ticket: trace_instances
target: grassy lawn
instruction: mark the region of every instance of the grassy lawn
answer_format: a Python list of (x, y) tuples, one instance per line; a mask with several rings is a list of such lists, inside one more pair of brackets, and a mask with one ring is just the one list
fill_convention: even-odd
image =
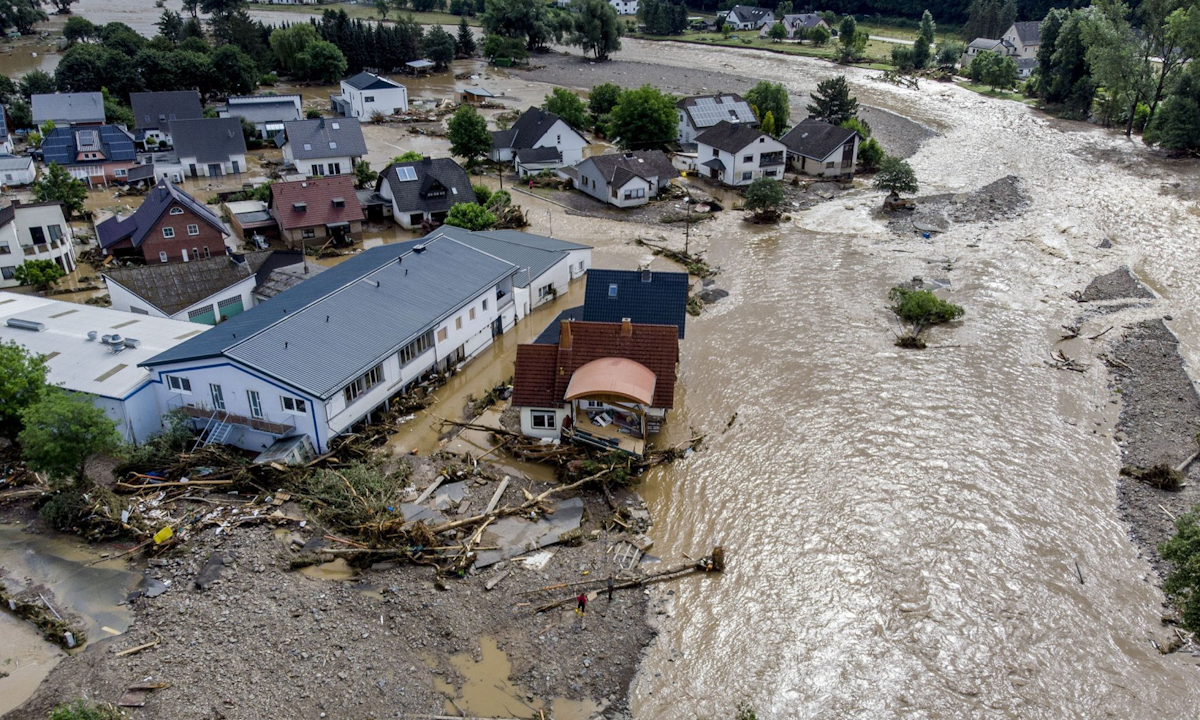
[[(254, 10), (258, 10), (320, 15), (327, 9), (338, 11), (344, 10), (351, 19), (379, 20), (379, 13), (373, 6), (342, 3), (315, 6), (309, 5), (278, 5), (261, 3), (254, 6)], [(388, 13), (388, 21), (394, 20), (402, 15), (410, 15), (421, 25), (458, 25), (460, 17), (452, 14), (439, 12), (417, 12), (405, 11), (400, 13), (392, 11)], [(467, 17), (468, 25), (479, 27), (480, 23), (477, 17)]]
[(1027, 104), (1035, 104), (1036, 100), (1025, 95), (1019, 92), (996, 91), (987, 86), (968, 82), (960, 82), (960, 86), (985, 96), (1010, 100)]
[[(689, 32), (679, 36), (631, 35), (648, 40), (686, 42), (691, 43), (763, 50), (780, 53), (816, 57), (832, 60), (837, 58), (837, 45), (832, 41), (823, 46), (786, 41), (776, 43), (764, 38), (760, 38), (756, 32), (743, 31), (735, 33), (727, 39), (718, 33), (701, 33)], [(891, 48), (895, 44), (876, 41), (869, 41), (864, 52), (868, 61), (856, 65), (879, 69), (890, 69)]]

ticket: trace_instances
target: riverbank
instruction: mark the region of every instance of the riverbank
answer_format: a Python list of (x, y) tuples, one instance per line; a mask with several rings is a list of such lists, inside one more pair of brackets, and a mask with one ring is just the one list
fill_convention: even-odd
[[(130, 601), (133, 619), (127, 632), (111, 638), (101, 633), (79, 653), (58, 664), (33, 698), (5, 718), (43, 720), (54, 706), (81, 696), (114, 704), (130, 684), (160, 681), (168, 686), (148, 695), (144, 712), (167, 719), (252, 718), (280, 712), (289, 717), (385, 717), (396, 713), (457, 714), (486, 717), (535, 717), (542, 708), (557, 718), (628, 717), (628, 690), (641, 652), (655, 634), (648, 622), (649, 594), (640, 589), (616, 591), (611, 602), (595, 594), (585, 619), (574, 613), (574, 602), (557, 610), (534, 612), (534, 606), (577, 592), (569, 588), (537, 593), (536, 588), (607, 577), (612, 568), (609, 545), (612, 511), (602, 493), (583, 492), (583, 518), (578, 541), (547, 548), (540, 565), (507, 560), (461, 578), (439, 578), (429, 566), (380, 561), (358, 572), (341, 560), (292, 569), (346, 546), (326, 540), (326, 533), (294, 503), (283, 503), (278, 530), (265, 526), (202, 530), (175, 551), (138, 566), (163, 593)], [(480, 465), (482, 472), (437, 505), (448, 516), (488, 504), (501, 469)], [(408, 458), (415, 487), (424, 486), (457, 461)], [(520, 505), (526, 492), (541, 493), (553, 485), (522, 481), (509, 483), (499, 505)], [(641, 502), (632, 492), (615, 490), (617, 509), (640, 514)], [(117, 653), (158, 640), (157, 645), (122, 658)]]

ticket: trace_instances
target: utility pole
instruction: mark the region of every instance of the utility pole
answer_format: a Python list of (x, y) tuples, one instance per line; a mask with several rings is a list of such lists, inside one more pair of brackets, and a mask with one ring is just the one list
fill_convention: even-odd
[(549, 237), (553, 237), (552, 210), (547, 210), (547, 215), (549, 227)]
[(690, 218), (692, 207), (691, 198), (689, 197), (687, 202), (685, 203), (687, 207), (687, 212), (685, 226), (685, 255), (689, 255), (690, 233)]

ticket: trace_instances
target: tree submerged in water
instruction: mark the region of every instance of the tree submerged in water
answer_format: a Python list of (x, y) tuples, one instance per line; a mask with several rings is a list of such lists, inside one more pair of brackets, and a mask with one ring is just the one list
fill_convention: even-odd
[(891, 309), (900, 320), (904, 328), (904, 333), (898, 336), (895, 344), (899, 347), (917, 349), (922, 349), (927, 346), (921, 336), (926, 329), (932, 326), (951, 322), (961, 317), (966, 312), (962, 307), (938, 298), (932, 291), (895, 287), (889, 292), (889, 298), (892, 303)]

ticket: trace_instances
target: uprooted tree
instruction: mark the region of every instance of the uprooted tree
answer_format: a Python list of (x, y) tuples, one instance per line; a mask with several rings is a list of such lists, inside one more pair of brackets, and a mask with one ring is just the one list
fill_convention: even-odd
[(1171, 569), (1164, 582), (1164, 591), (1174, 599), (1180, 609), (1182, 625), (1193, 632), (1200, 632), (1200, 523), (1200, 505), (1176, 520), (1176, 535), (1158, 547), (1161, 556), (1171, 564)]
[(899, 333), (895, 344), (899, 347), (921, 349), (927, 347), (921, 336), (929, 327), (950, 322), (959, 318), (966, 312), (962, 307), (939, 298), (932, 291), (895, 287), (889, 292), (889, 298), (892, 303), (891, 310), (901, 322), (904, 333)]
[(773, 223), (778, 222), (781, 216), (780, 210), (785, 200), (785, 194), (781, 185), (778, 181), (768, 178), (760, 178), (753, 181), (747, 188), (745, 192), (745, 209), (753, 213), (747, 219), (752, 222), (759, 223)]

